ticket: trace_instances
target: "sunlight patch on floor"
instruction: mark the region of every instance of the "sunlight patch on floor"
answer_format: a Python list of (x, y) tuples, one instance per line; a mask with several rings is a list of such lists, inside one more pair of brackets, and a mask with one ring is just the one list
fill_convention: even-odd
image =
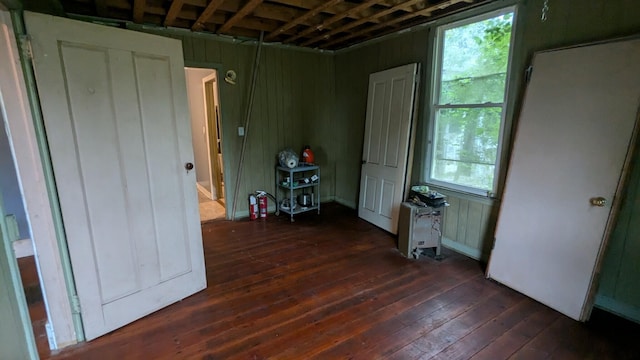
[(200, 191), (198, 191), (198, 196), (200, 215), (200, 221), (203, 222), (211, 220), (225, 219), (225, 209), (223, 200), (212, 200), (207, 197)]

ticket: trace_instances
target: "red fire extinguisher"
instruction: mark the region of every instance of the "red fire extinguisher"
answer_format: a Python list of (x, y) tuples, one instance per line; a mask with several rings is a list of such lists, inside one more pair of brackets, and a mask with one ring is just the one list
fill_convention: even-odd
[(258, 191), (256, 192), (258, 203), (259, 213), (259, 217), (262, 218), (266, 218), (267, 216), (267, 207), (268, 205), (267, 196), (266, 192), (262, 191)]
[(257, 198), (254, 194), (250, 194), (249, 197), (249, 216), (250, 220), (254, 220), (257, 219), (258, 213), (258, 207)]

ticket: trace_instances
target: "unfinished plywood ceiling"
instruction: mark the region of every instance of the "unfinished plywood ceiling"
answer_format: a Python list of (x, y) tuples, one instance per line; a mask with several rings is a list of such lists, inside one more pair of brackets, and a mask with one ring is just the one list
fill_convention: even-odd
[(184, 28), (194, 31), (257, 39), (264, 30), (264, 41), (330, 50), (335, 50), (435, 19), (491, 0), (289, 0), (272, 1), (251, 0), (60, 0), (67, 15), (80, 15), (168, 27)]

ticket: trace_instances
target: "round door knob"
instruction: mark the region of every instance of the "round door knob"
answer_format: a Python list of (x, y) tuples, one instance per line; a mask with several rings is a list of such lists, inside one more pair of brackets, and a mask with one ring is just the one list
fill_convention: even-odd
[(192, 170), (194, 167), (193, 163), (189, 162), (188, 161), (185, 165), (185, 169), (188, 171)]
[(590, 201), (591, 205), (599, 207), (603, 207), (606, 205), (607, 201), (605, 198), (601, 197), (591, 198)]

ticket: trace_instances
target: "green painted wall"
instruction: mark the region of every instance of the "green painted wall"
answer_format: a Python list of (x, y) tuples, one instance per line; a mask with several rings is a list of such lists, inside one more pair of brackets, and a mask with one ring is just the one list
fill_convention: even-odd
[[(416, 135), (412, 182), (423, 181), (428, 115), (427, 103), (431, 66), (430, 45), (430, 26), (425, 26), (334, 53), (322, 53), (293, 48), (267, 46), (263, 48), (238, 205), (238, 217), (247, 213), (246, 195), (259, 188), (274, 193), (274, 166), (277, 152), (287, 146), (299, 151), (306, 144), (310, 144), (322, 169), (321, 196), (323, 200), (336, 200), (355, 209), (358, 197), (368, 78), (370, 73), (414, 62), (422, 65), (419, 110), (415, 129)], [(635, 34), (640, 33), (640, 3), (636, 0), (549, 0), (548, 20), (543, 22), (540, 18), (544, 0), (521, 0), (519, 4), (514, 66), (510, 87), (511, 103), (506, 114), (504, 164), (508, 158), (511, 136), (524, 90), (522, 81), (524, 71), (535, 51)], [(236, 86), (220, 81), (225, 167), (227, 174), (227, 198), (230, 202), (236, 177), (242, 138), (237, 136), (237, 127), (243, 125), (256, 46), (255, 42), (241, 43), (210, 36), (143, 29), (182, 40), (187, 66), (215, 66), (222, 75), (231, 68), (239, 74)], [(486, 259), (491, 248), (498, 207), (497, 200), (443, 190), (451, 202), (444, 224), (444, 240), (447, 245), (475, 258)], [(640, 182), (632, 181), (628, 188), (622, 215), (634, 221), (618, 223), (603, 268), (601, 295), (615, 299), (619, 297), (640, 303), (637, 291), (629, 295), (627, 284), (639, 282), (636, 263), (640, 263), (640, 250), (637, 241), (640, 224), (637, 220), (640, 206), (634, 191), (640, 187)], [(509, 5), (515, 2), (505, 0), (486, 5), (483, 10)], [(640, 166), (634, 166), (632, 178), (640, 177)], [(467, 14), (452, 15), (447, 21), (463, 18)], [(499, 177), (504, 180), (506, 165)]]
[[(391, 36), (383, 40), (337, 52), (336, 57), (336, 95), (337, 117), (341, 126), (340, 137), (341, 148), (340, 153), (346, 156), (337, 160), (336, 185), (336, 200), (355, 208), (359, 196), (360, 166), (363, 141), (368, 79), (368, 74), (397, 66), (415, 62), (421, 65), (421, 76), (418, 111), (415, 127), (415, 137), (413, 169), (411, 179), (412, 183), (424, 181), (425, 161), (427, 148), (426, 139), (428, 128), (428, 99), (430, 95), (431, 67), (430, 34), (432, 27), (425, 26), (403, 34)], [(447, 245), (475, 258), (480, 258), (487, 254), (495, 223), (495, 207), (490, 199), (437, 189), (447, 195), (450, 203), (445, 220), (443, 241)], [(493, 4), (492, 9), (499, 8)]]
[[(428, 51), (427, 47), (429, 32), (428, 27), (422, 29), (351, 50), (339, 52), (335, 55), (336, 89), (336, 110), (335, 114), (338, 127), (335, 132), (340, 156), (336, 163), (336, 185), (335, 196), (336, 200), (348, 206), (356, 208), (359, 194), (359, 187), (362, 149), (363, 143), (369, 74), (391, 68), (415, 62), (420, 63), (422, 67), (419, 94), (420, 103), (419, 107), (420, 111), (416, 136), (416, 154), (419, 158), (419, 153), (422, 146), (424, 115), (425, 84), (429, 70), (425, 65)], [(414, 173), (420, 172), (420, 161), (415, 161), (419, 168), (414, 167)]]
[(640, 144), (637, 143), (627, 187), (623, 195), (622, 204), (616, 226), (613, 231), (604, 257), (602, 271), (599, 279), (600, 283), (595, 305), (634, 320), (640, 322), (640, 266)]
[[(302, 49), (270, 46), (263, 46), (261, 54), (252, 113), (247, 138), (247, 145), (236, 216), (247, 216), (247, 197), (249, 193), (259, 189), (273, 194), (275, 190), (275, 174), (274, 167), (277, 162), (277, 153), (288, 146), (301, 153), (304, 145), (310, 145), (314, 153), (316, 162), (321, 166), (321, 201), (332, 200), (335, 192), (336, 150), (335, 132), (337, 119), (334, 115), (335, 107), (334, 59), (332, 53), (324, 53)], [(219, 81), (220, 93), (224, 167), (227, 181), (225, 185), (226, 197), (231, 205), (238, 169), (243, 138), (238, 135), (237, 128), (244, 125), (249, 94), (253, 65), (257, 48), (256, 42), (244, 42), (219, 39), (213, 36), (193, 35), (185, 31), (184, 35), (174, 33), (170, 36), (183, 41), (185, 65), (195, 67), (217, 67), (222, 80), (227, 70), (234, 70), (237, 74), (236, 86), (223, 81)], [(144, 30), (166, 36), (167, 32)], [(270, 208), (275, 209), (274, 204), (270, 200)]]

